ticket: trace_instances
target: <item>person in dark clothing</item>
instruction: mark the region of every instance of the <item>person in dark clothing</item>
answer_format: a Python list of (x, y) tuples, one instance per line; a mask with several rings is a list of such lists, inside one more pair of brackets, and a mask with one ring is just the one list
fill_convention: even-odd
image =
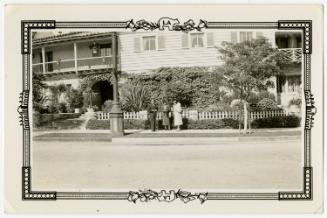
[(155, 131), (156, 129), (156, 123), (157, 109), (155, 105), (153, 100), (152, 100), (150, 105), (148, 109), (149, 115), (150, 125), (151, 131)]
[(162, 123), (165, 129), (166, 130), (170, 130), (170, 117), (169, 119), (170, 108), (166, 101), (164, 101), (162, 108)]

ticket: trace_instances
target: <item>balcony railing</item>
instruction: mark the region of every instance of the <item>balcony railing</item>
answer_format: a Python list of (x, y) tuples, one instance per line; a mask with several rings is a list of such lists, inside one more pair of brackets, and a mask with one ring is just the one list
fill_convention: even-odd
[(285, 58), (286, 56), (288, 62), (301, 63), (302, 61), (302, 48), (285, 48), (281, 49), (278, 50), (282, 51), (285, 55)]
[[(76, 60), (77, 64), (75, 67), (75, 59), (66, 59), (54, 61), (49, 62), (32, 64), (33, 70), (33, 72), (38, 73), (43, 73), (41, 72), (50, 73), (56, 73), (67, 72), (82, 71), (111, 68), (113, 67), (112, 58), (112, 56), (104, 56), (100, 57), (96, 57), (80, 58)], [(43, 71), (43, 66), (45, 66), (45, 71)]]

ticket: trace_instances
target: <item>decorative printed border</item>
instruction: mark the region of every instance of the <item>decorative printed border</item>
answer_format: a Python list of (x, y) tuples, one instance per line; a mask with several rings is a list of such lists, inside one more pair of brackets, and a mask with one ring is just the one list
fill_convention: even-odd
[[(277, 22), (207, 22), (201, 18), (197, 24), (191, 19), (181, 24), (177, 18), (162, 17), (156, 22), (150, 22), (143, 20), (135, 21), (132, 19), (127, 21), (109, 22), (57, 22), (53, 20), (23, 20), (21, 24), (21, 48), (23, 68), (22, 67), (23, 85), (23, 90), (20, 96), (18, 111), (20, 123), (23, 130), (23, 156), (22, 179), (22, 200), (52, 200), (63, 199), (126, 200), (136, 203), (137, 201), (146, 202), (157, 200), (160, 202), (170, 202), (179, 199), (185, 203), (198, 199), (202, 203), (208, 200), (312, 200), (312, 184), (311, 149), (311, 129), (313, 125), (314, 116), (317, 111), (314, 102), (313, 94), (311, 92), (311, 64), (312, 42), (312, 22), (308, 20), (281, 20)], [(152, 31), (156, 29), (162, 31), (166, 30), (173, 31), (182, 31), (186, 32), (194, 30), (199, 31), (206, 28), (209, 29), (275, 29), (302, 30), (303, 38), (303, 61), (304, 83), (303, 81), (306, 108), (304, 134), (304, 155), (303, 178), (303, 187), (301, 191), (293, 192), (251, 193), (192, 193), (187, 191), (177, 190), (163, 190), (159, 191), (147, 190), (120, 192), (59, 192), (53, 191), (49, 192), (35, 191), (31, 190), (30, 141), (30, 135), (29, 112), (28, 107), (30, 88), (30, 62), (31, 40), (31, 30), (36, 29), (60, 29), (63, 28), (111, 28), (135, 31), (139, 30)]]

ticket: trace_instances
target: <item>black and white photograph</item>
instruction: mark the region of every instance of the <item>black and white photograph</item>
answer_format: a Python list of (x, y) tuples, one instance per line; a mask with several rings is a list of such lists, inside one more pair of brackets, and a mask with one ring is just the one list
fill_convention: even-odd
[(321, 116), (321, 100), (315, 101), (320, 93), (312, 91), (321, 86), (318, 78), (323, 76), (317, 69), (320, 65), (320, 50), (314, 50), (315, 43), (323, 43), (315, 38), (313, 18), (289, 18), (234, 20), (213, 19), (214, 15), (206, 18), (206, 9), (195, 15), (162, 15), (145, 17), (124, 15), (121, 19), (93, 20), (53, 18), (21, 19), (19, 24), (21, 41), (18, 41), (20, 60), (14, 63), (23, 67), (17, 74), (22, 83), (16, 103), (19, 130), (19, 144), (22, 152), (17, 154), (20, 166), (20, 177), (17, 181), (21, 188), (19, 198), (24, 202), (64, 202), (86, 200), (92, 203), (106, 201), (108, 205), (117, 201), (134, 205), (176, 203), (180, 205), (213, 205), (228, 200), (228, 204), (266, 200), (272, 204), (311, 203), (320, 204), (321, 196), (312, 194), (321, 188), (321, 160), (318, 152), (322, 145), (312, 141), (321, 140), (322, 120), (315, 118)]
[[(157, 31), (100, 32), (92, 31), (32, 31), (32, 65), (33, 111), (32, 166), (33, 186), (38, 189), (60, 189), (115, 188), (122, 189), (126, 187), (137, 189), (145, 186), (156, 188), (172, 188), (179, 187), (197, 189), (207, 188), (216, 189), (274, 189), (278, 190), (302, 188), (301, 150), (303, 89), (302, 82), (302, 36), (300, 31), (253, 29), (183, 31), (185, 32)], [(241, 179), (242, 184), (234, 184)]]

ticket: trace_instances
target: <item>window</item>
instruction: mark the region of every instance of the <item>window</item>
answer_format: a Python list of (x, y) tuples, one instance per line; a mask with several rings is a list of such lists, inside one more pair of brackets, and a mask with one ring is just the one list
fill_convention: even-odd
[(156, 50), (156, 43), (155, 36), (152, 36), (148, 37), (143, 37), (143, 50), (146, 51), (151, 51)]
[(301, 86), (300, 88), (301, 84), (301, 76), (289, 76), (288, 79), (288, 91), (289, 93), (300, 92)]
[(101, 44), (100, 47), (100, 56), (102, 57), (107, 56), (111, 56), (111, 48), (110, 44)]
[(277, 92), (280, 93), (285, 93), (286, 80), (285, 76), (278, 76), (277, 81)]
[(201, 33), (193, 33), (195, 34), (191, 34), (191, 47), (194, 48), (204, 47), (203, 38), (203, 34)]
[(240, 42), (249, 41), (251, 41), (253, 39), (253, 35), (252, 32), (240, 32)]
[(51, 51), (47, 51), (49, 52), (45, 52), (45, 62), (49, 62), (51, 63), (46, 63), (46, 71), (48, 72), (52, 72), (54, 69), (53, 62), (52, 64), (53, 60), (53, 52)]

